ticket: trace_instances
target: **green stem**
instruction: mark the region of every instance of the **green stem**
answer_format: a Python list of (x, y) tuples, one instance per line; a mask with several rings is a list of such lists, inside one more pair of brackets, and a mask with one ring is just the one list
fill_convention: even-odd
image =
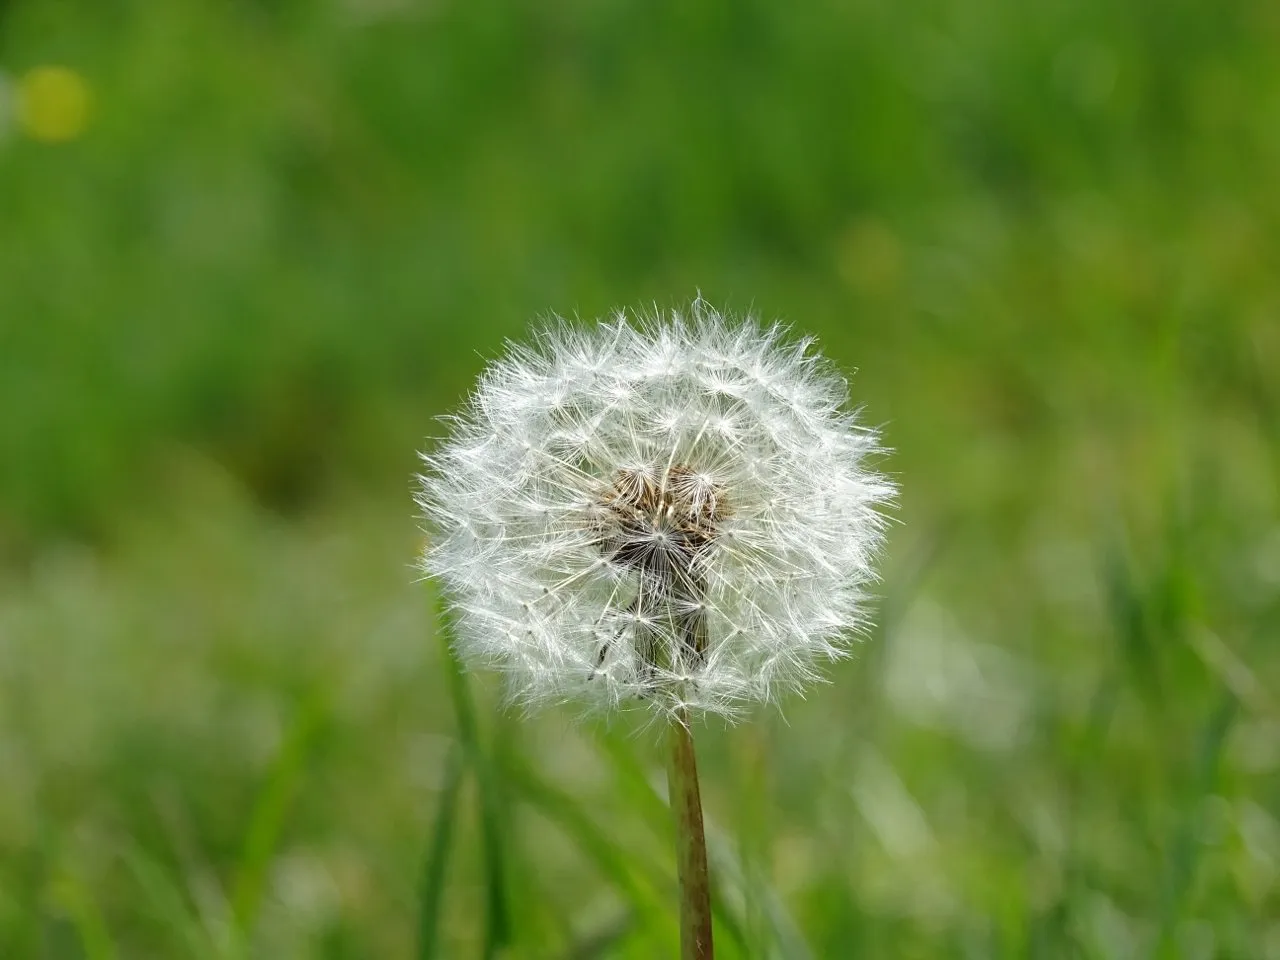
[(668, 777), (670, 807), (675, 820), (677, 867), (680, 895), (681, 960), (712, 960), (713, 955), (710, 889), (704, 828), (693, 741), (686, 712), (682, 710), (673, 717), (670, 726), (670, 759)]

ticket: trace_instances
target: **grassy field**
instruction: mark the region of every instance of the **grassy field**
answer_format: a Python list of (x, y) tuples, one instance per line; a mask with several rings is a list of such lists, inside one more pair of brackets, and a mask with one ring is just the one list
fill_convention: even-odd
[(411, 569), (421, 542), (409, 494), (417, 453), (484, 364), (535, 317), (706, 299), (816, 333), (893, 451), (882, 466), (901, 484), (873, 637), (804, 700), (698, 732), (724, 958), (1280, 958), (1280, 57), (1280, 8), (1272, 2), (929, 0), (919, 4), (437, 0), (132, 0), (97, 5), (0, 1), (0, 958), (665, 957), (675, 955), (674, 876), (658, 739), (630, 719), (582, 727), (570, 709), (529, 720), (503, 711), (494, 678), (458, 675), (434, 622), (435, 594)]

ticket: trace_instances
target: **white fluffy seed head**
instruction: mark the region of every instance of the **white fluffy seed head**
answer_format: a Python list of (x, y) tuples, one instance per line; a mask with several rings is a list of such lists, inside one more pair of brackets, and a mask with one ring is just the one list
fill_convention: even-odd
[(769, 701), (816, 678), (815, 665), (842, 656), (866, 624), (862, 604), (884, 525), (877, 508), (892, 500), (893, 486), (865, 466), (878, 440), (847, 408), (847, 385), (812, 349), (812, 341), (787, 342), (783, 328), (727, 319), (699, 299), (685, 313), (630, 318), (623, 314), (586, 329), (558, 320), (487, 369), (444, 443), (426, 461), (417, 498), (430, 527), (421, 569), (440, 581), (456, 613), (456, 649), (465, 660), (493, 665), (507, 673), (512, 697), (530, 706), (575, 698), (598, 710), (635, 703), (656, 711), (699, 710), (731, 715), (750, 701)]

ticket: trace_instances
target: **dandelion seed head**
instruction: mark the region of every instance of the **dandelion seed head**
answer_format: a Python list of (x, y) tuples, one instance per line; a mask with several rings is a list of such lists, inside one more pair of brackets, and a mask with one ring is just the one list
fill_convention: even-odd
[(893, 487), (866, 464), (879, 450), (877, 436), (849, 411), (846, 382), (814, 351), (812, 340), (789, 341), (785, 328), (726, 318), (699, 298), (685, 311), (634, 317), (621, 313), (588, 328), (557, 320), (489, 366), (443, 443), (425, 461), (417, 498), (431, 531), (421, 568), (440, 582), (456, 614), (456, 648), (463, 658), (505, 671), (512, 698), (531, 706), (574, 699), (602, 711), (634, 703), (662, 713), (688, 709), (732, 715), (752, 701), (772, 701), (819, 678), (819, 664), (843, 656), (866, 626), (864, 604)]

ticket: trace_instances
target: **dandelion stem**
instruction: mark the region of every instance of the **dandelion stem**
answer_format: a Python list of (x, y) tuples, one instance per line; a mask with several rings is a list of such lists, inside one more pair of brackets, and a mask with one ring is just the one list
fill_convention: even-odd
[(675, 714), (670, 723), (670, 758), (668, 780), (670, 806), (675, 820), (677, 867), (680, 895), (681, 960), (713, 960), (710, 888), (704, 829), (694, 747), (687, 712), (682, 709)]

